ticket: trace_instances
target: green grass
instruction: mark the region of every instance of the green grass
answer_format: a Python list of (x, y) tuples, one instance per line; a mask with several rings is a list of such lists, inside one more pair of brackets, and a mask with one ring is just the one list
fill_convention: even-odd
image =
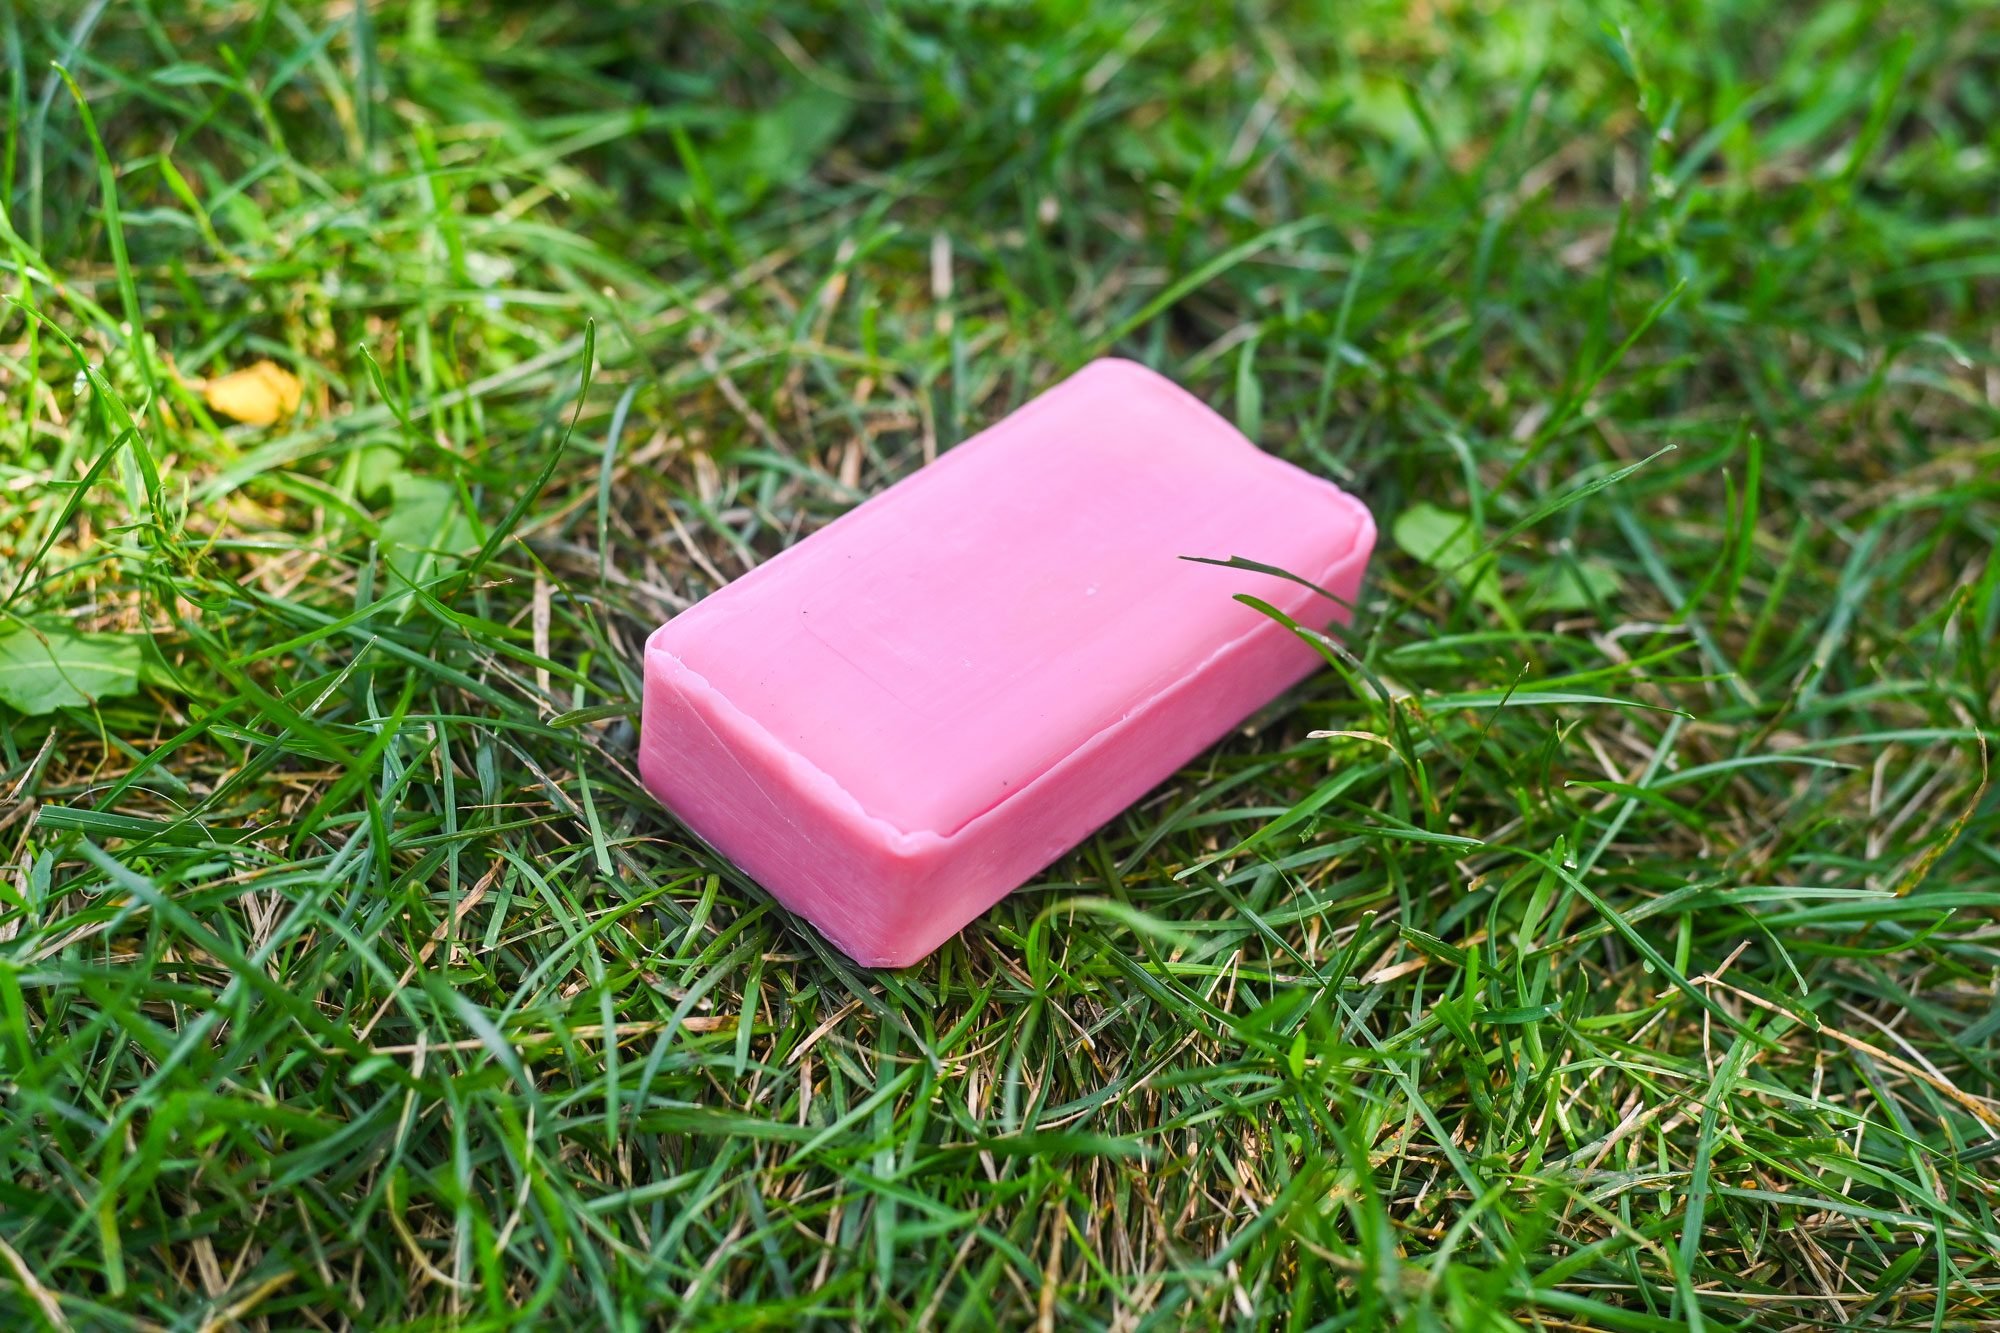
[[(2000, 692), (2000, 15), (1983, 5), (1459, 3), (1270, 6), (439, 4), (32, 0), (0, 7), (0, 190), (0, 751), (0, 1322), (10, 1328), (859, 1327), (1994, 1328), (2000, 1314), (2000, 800), (1987, 782)], [(640, 639), (654, 625), (1108, 350), (1174, 374), (1267, 446), (1363, 495), (1385, 532), (1363, 609), (1336, 662), (913, 969), (857, 970), (683, 835), (633, 777)], [(269, 358), (304, 381), (303, 409), (273, 428), (229, 424), (203, 406), (202, 381)]]

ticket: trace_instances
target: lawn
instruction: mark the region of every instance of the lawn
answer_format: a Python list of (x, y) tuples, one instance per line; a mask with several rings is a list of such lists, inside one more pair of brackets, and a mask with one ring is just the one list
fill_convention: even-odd
[[(411, 3), (280, 0), (21, 0), (0, 6), (0, 405), (0, 1326), (75, 1329), (687, 1327), (1667, 1329), (2000, 1326), (2000, 618), (2000, 10), (1974, 4), (1423, 0), (1342, 5)], [(1384, 534), (1359, 615), (1331, 664), (916, 967), (877, 973), (850, 964), (667, 818), (635, 779), (640, 641), (651, 628), (1107, 352), (1172, 374), (1267, 447), (1365, 498)]]

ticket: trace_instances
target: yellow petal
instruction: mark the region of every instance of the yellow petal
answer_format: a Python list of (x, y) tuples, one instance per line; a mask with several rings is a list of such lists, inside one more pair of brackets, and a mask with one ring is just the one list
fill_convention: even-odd
[(250, 366), (208, 381), (204, 388), (204, 399), (211, 409), (240, 422), (263, 426), (272, 425), (298, 408), (302, 397), (302, 386), (297, 377), (272, 361), (262, 360)]

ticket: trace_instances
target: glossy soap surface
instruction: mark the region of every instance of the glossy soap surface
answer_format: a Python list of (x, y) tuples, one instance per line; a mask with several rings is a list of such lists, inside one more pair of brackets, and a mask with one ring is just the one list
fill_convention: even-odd
[(650, 640), (641, 766), (649, 784), (686, 823), (862, 962), (911, 962), (1315, 665), (1315, 651), (1232, 594), (1250, 593), (1318, 626), (1340, 616), (1339, 604), (1285, 579), (1180, 558), (1241, 556), (1291, 571), (1351, 600), (1374, 535), (1365, 509), (1329, 484), (1267, 455), (1170, 381), (1129, 362), (1099, 361), (905, 481), (675, 618)]

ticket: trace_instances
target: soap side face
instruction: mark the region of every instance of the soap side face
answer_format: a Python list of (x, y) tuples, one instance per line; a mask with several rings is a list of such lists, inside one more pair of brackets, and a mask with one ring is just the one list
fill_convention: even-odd
[[(1290, 581), (1178, 559), (1238, 554), (1292, 570), (1352, 603), (1375, 535), (1365, 508), (1330, 486), (1264, 454), (1165, 380), (1125, 363), (1097, 363), (1004, 422), (664, 627), (649, 640), (640, 773), (683, 821), (856, 960), (889, 967), (914, 962), (1315, 667), (1318, 655), (1280, 625), (1230, 597), (1245, 590), (1313, 625), (1341, 617), (1336, 604)], [(1188, 532), (1214, 545), (1187, 547)]]

